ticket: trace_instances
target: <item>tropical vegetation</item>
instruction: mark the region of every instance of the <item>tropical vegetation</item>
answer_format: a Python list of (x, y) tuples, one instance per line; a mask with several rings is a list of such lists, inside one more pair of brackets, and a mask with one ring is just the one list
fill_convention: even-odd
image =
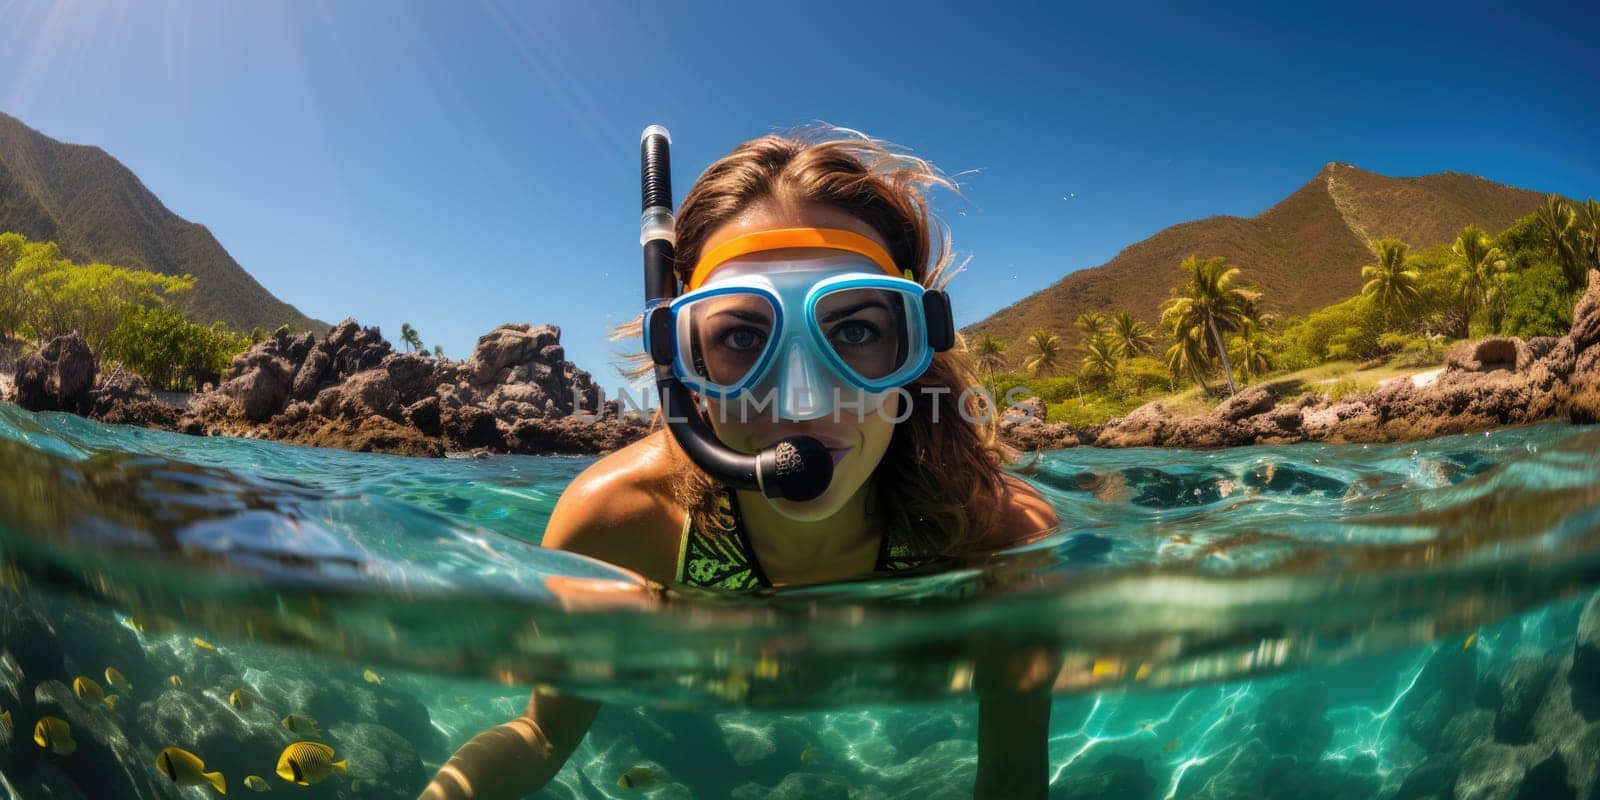
[(56, 242), (31, 241), (18, 233), (0, 233), (0, 340), (20, 340), (26, 347), (78, 330), (94, 356), (140, 374), (158, 388), (191, 390), (218, 379), (233, 357), (248, 347), (253, 336), (233, 332), (220, 323), (207, 325), (189, 318), (177, 305), (196, 286), (193, 276), (174, 276), (100, 263), (78, 264), (63, 256)]
[[(1050, 420), (1094, 426), (1151, 400), (1190, 390), (1212, 401), (1241, 387), (1328, 365), (1349, 364), (1340, 373), (1362, 365), (1417, 369), (1441, 363), (1450, 341), (1487, 335), (1560, 336), (1570, 328), (1573, 308), (1591, 269), (1600, 269), (1600, 202), (1577, 203), (1552, 194), (1539, 209), (1494, 235), (1467, 224), (1450, 243), (1417, 249), (1394, 237), (1371, 242), (1372, 262), (1361, 269), (1365, 283), (1358, 294), (1296, 317), (1279, 319), (1261, 309), (1267, 298), (1249, 280), (1248, 266), (1194, 253), (1175, 265), (1172, 292), (1153, 328), (1127, 309), (1101, 309), (1082, 314), (1072, 322), (1077, 344), (1070, 354), (1058, 333), (1041, 327), (1018, 345), (984, 335), (971, 350), (994, 397), (1021, 386), (1045, 401)], [(1324, 393), (1342, 394), (1364, 384), (1357, 378), (1326, 379)], [(1007, 371), (1013, 351), (1021, 353), (1022, 372)]]

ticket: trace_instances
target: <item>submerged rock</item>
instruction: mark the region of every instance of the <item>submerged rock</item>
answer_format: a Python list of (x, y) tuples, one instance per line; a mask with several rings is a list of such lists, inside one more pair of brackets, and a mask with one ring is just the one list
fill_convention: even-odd
[(347, 772), (338, 779), (339, 784), (360, 779), (362, 787), (359, 797), (387, 797), (408, 798), (416, 796), (429, 778), (413, 743), (389, 728), (376, 724), (364, 722), (329, 729), (330, 738), (336, 745), (336, 758), (347, 760)]
[(1121, 800), (1125, 798), (1147, 798), (1152, 796), (1156, 783), (1143, 759), (1119, 754), (1109, 754), (1082, 768), (1069, 769), (1063, 792), (1051, 794), (1066, 800)]
[(1319, 760), (1331, 741), (1333, 734), (1333, 724), (1327, 719), (1328, 695), (1326, 686), (1319, 683), (1313, 684), (1295, 683), (1277, 689), (1263, 700), (1249, 733), (1259, 738), (1274, 753), (1291, 757), (1309, 764)]

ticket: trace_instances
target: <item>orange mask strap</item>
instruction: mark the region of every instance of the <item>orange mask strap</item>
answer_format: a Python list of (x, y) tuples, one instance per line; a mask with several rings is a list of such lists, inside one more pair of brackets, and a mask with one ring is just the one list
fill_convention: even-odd
[(716, 267), (732, 259), (753, 253), (788, 248), (822, 248), (846, 251), (864, 256), (871, 260), (890, 276), (905, 277), (882, 247), (868, 237), (849, 231), (819, 228), (790, 228), (756, 232), (737, 237), (718, 246), (703, 255), (691, 274), (686, 289), (693, 290), (700, 287)]

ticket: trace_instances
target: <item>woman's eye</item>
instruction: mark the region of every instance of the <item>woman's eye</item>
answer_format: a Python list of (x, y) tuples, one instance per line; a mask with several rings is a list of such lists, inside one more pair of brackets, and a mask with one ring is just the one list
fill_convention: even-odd
[(735, 350), (748, 350), (760, 348), (765, 340), (765, 333), (749, 328), (739, 328), (726, 333), (721, 337), (722, 345)]
[(858, 346), (869, 345), (879, 340), (880, 336), (876, 326), (863, 322), (862, 321), (847, 322), (835, 329), (833, 335), (836, 341), (849, 346)]

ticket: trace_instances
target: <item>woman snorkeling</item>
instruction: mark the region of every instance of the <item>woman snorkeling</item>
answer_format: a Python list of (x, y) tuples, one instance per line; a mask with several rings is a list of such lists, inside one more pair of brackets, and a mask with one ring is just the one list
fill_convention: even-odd
[[(1029, 540), (1059, 524), (1050, 506), (1028, 484), (1003, 472), (1015, 453), (1000, 443), (965, 353), (956, 346), (941, 288), (952, 274), (948, 239), (930, 213), (924, 193), (935, 185), (951, 186), (929, 165), (859, 135), (766, 136), (744, 143), (709, 167), (692, 186), (668, 232), (673, 280), (684, 289), (646, 320), (646, 343), (661, 378), (693, 391), (692, 415), (706, 445), (678, 429), (662, 429), (592, 464), (567, 487), (553, 510), (542, 544), (604, 560), (659, 582), (729, 592), (837, 581), (931, 565)], [(535, 692), (522, 716), (476, 736), (449, 760), (422, 795), (427, 798), (516, 798), (531, 793), (552, 779), (586, 734), (599, 703)], [(1043, 665), (1028, 679), (993, 682), (979, 693), (977, 796), (1045, 797), (1050, 669)], [(719, 479), (708, 452), (777, 455), (739, 481)]]

